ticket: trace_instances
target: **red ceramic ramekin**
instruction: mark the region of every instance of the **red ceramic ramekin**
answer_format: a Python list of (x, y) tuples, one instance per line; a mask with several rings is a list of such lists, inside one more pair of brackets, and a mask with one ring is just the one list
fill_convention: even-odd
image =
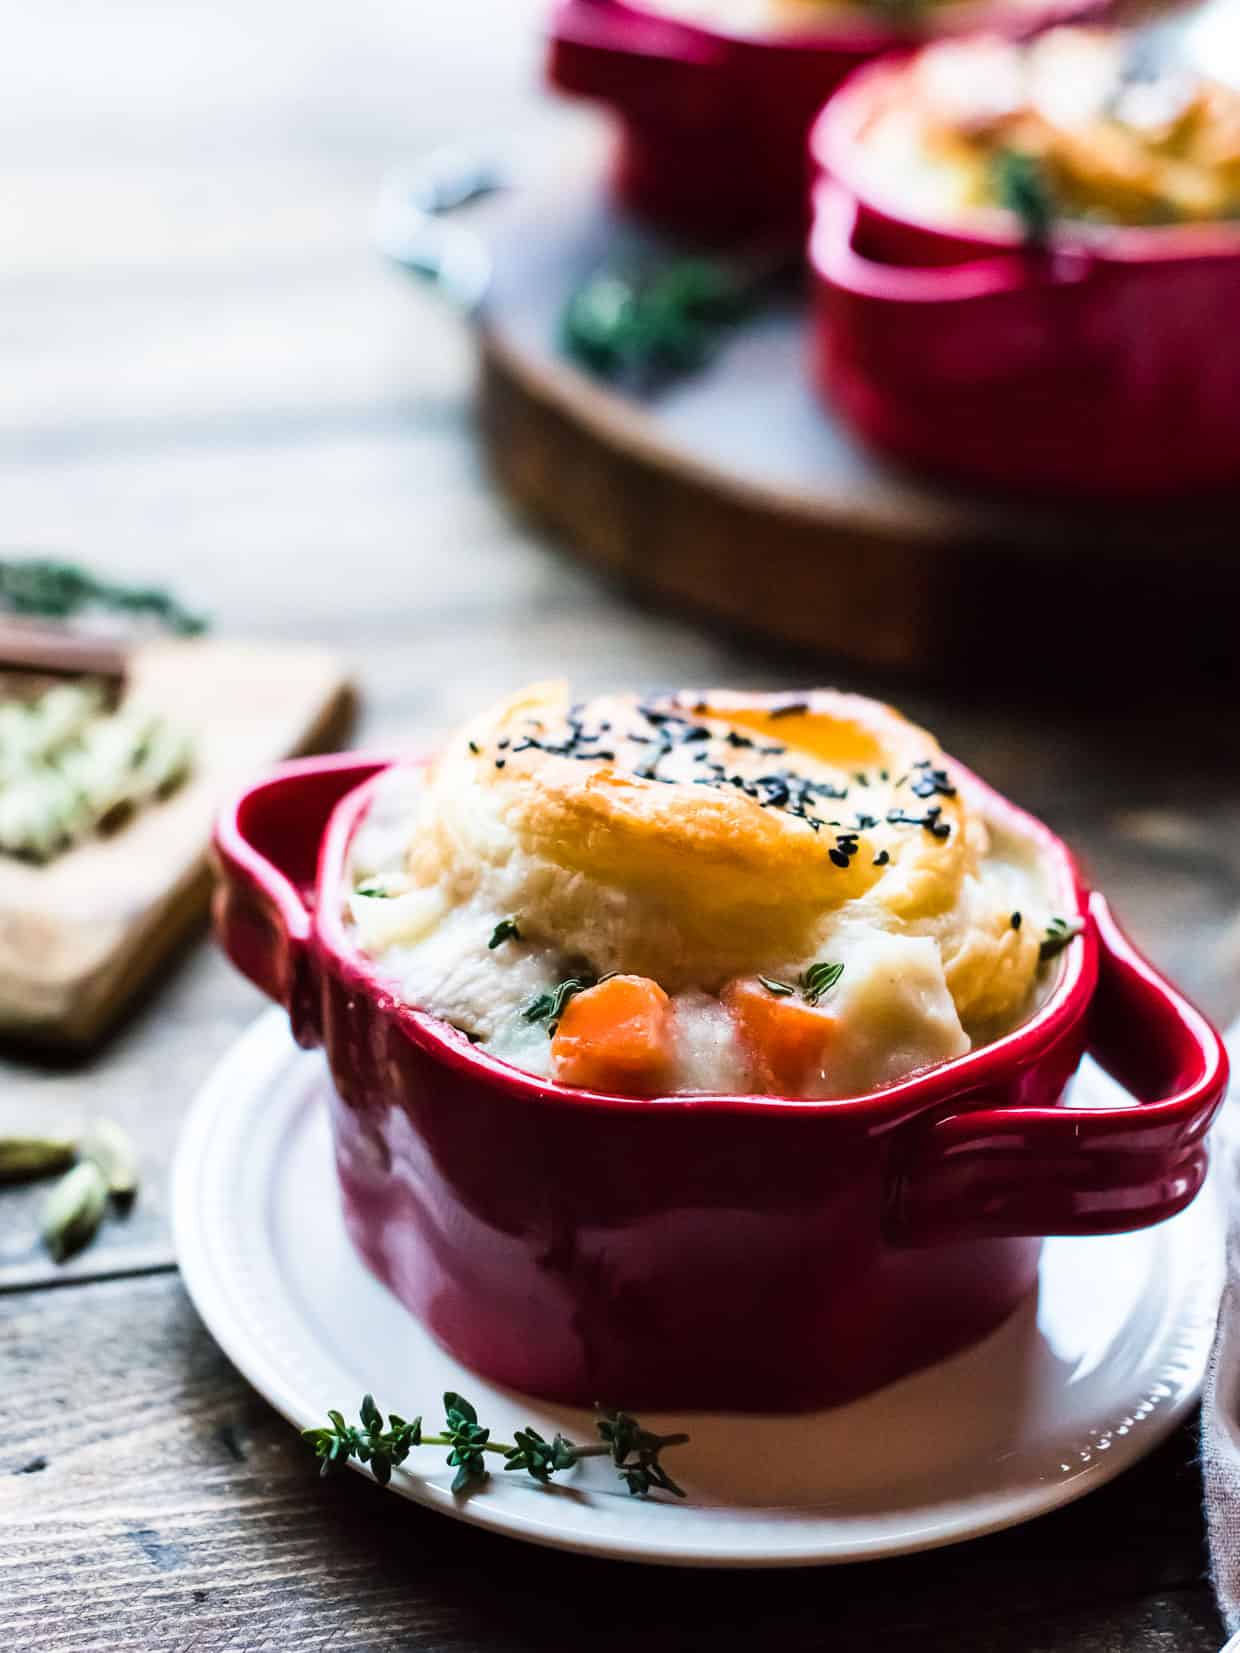
[[(552, 1399), (642, 1407), (798, 1410), (841, 1401), (946, 1355), (998, 1325), (1034, 1283), (1042, 1235), (1110, 1233), (1156, 1223), (1189, 1203), (1206, 1174), (1206, 1130), (1223, 1094), (1228, 1064), (1217, 1033), (1130, 945), (1099, 895), (1087, 896), (1069, 852), (1048, 830), (975, 782), (988, 811), (1036, 835), (1056, 879), (1064, 909), (1086, 917), (1086, 933), (1066, 951), (1061, 978), (1042, 1010), (1000, 1041), (866, 1097), (828, 1103), (725, 1096), (619, 1099), (556, 1086), (486, 1055), (448, 1025), (397, 1000), (351, 943), (342, 917), (348, 847), (384, 761), (348, 755), (290, 763), (242, 795), (217, 826), (216, 927), (235, 964), (288, 1009), (298, 1041), (325, 1046), (335, 1083), (332, 1122), (347, 1227), (364, 1260), (455, 1355), (490, 1379)], [(1096, 1110), (1059, 1105), (1065, 1084), (1088, 1047), (1140, 1105)]]
[(870, 444), (913, 464), (984, 484), (1128, 497), (1240, 485), (1240, 225), (1228, 223), (1152, 228), (1059, 225), (1047, 253), (1028, 252), (1004, 214), (977, 229), (913, 217), (881, 200), (866, 179), (859, 146), (867, 118), (903, 70), (898, 61), (865, 68), (832, 100), (813, 129), (810, 148), (820, 172), (810, 250), (814, 296), (814, 368), (821, 390)]
[[(718, 244), (746, 241), (796, 245), (810, 217), (805, 138), (823, 102), (855, 68), (887, 50), (908, 44), (911, 33), (885, 26), (875, 15), (833, 18), (812, 32), (743, 35), (655, 13), (627, 0), (560, 0), (552, 15), (547, 73), (555, 87), (609, 105), (620, 119), (621, 137), (614, 181), (619, 198), (644, 217), (691, 237)], [(923, 33), (937, 36), (978, 27), (1022, 36), (1055, 22), (1103, 13), (1108, 0), (965, 0), (938, 8)]]

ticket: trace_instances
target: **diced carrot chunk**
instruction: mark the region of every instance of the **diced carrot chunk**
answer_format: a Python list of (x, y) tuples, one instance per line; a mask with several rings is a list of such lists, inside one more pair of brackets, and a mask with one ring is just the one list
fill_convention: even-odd
[(555, 1075), (560, 1082), (602, 1092), (636, 1095), (656, 1093), (668, 1079), (672, 1057), (672, 1022), (669, 997), (652, 979), (633, 975), (615, 975), (574, 996), (566, 1006), (551, 1044)]
[(811, 1073), (820, 1066), (834, 1034), (835, 1018), (793, 996), (777, 996), (755, 979), (743, 978), (729, 983), (720, 994), (750, 1053), (758, 1083), (770, 1094), (798, 1096)]

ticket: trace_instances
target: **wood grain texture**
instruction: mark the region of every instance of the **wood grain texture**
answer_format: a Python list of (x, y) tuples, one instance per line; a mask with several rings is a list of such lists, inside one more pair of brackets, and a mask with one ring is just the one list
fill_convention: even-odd
[(926, 1653), (1052, 1653), (1214, 1653), (1220, 1636), (1205, 1581), (1191, 1431), (1183, 1431), (1145, 1463), (1083, 1503), (1009, 1533), (925, 1557), (847, 1568), (753, 1576), (646, 1569), (530, 1549), (417, 1510), (353, 1476), (324, 1485), (294, 1432), (250, 1392), (209, 1340), (174, 1277), (8, 1296), (0, 1302), (0, 1525), (0, 1645), (57, 1653), (140, 1646), (147, 1653), (205, 1648), (455, 1649), (463, 1653), (531, 1653), (588, 1646), (612, 1653), (642, 1645), (655, 1653), (781, 1646), (793, 1653), (905, 1653), (911, 1642)]
[[(828, 679), (897, 698), (960, 756), (1072, 837), (1143, 943), (1221, 1018), (1240, 1009), (1240, 788), (1220, 693), (1180, 700), (1157, 655), (1136, 651), (1107, 694), (1077, 692), (1057, 640), (1033, 631), (1023, 610), (997, 617), (1010, 659), (950, 692), (839, 663), (815, 630), (801, 651), (760, 645), (661, 611), (574, 561), (493, 495), (472, 438), (472, 339), (432, 298), (373, 258), (367, 214), (381, 172), (433, 144), (547, 126), (567, 165), (581, 123), (548, 117), (531, 94), (541, 0), (476, 0), (411, 8), (406, 0), (186, 0), (174, 7), (45, 0), (16, 10), (0, 62), (0, 300), (6, 371), (0, 382), (1, 551), (74, 552), (116, 577), (167, 584), (212, 615), (217, 634), (304, 641), (343, 657), (365, 700), (360, 744), (414, 749), (523, 679), (562, 671), (589, 692), (615, 685), (728, 682), (779, 689)], [(765, 1580), (662, 1574), (538, 1553), (416, 1512), (354, 1478), (322, 1489), (292, 1434), (239, 1380), (198, 1324), (170, 1270), (167, 1175), (180, 1120), (194, 1090), (260, 1005), (259, 995), (194, 936), (90, 1060), (8, 1051), (0, 1061), (0, 1128), (116, 1116), (140, 1142), (144, 1184), (136, 1209), (62, 1270), (36, 1244), (39, 1189), (0, 1192), (0, 1647), (19, 1653), (360, 1650), (668, 1649), (922, 1649), (941, 1653), (1207, 1653), (1220, 1639), (1205, 1585), (1191, 1436), (1071, 1511), (963, 1550), (890, 1566)], [(599, 495), (600, 518), (625, 503)]]

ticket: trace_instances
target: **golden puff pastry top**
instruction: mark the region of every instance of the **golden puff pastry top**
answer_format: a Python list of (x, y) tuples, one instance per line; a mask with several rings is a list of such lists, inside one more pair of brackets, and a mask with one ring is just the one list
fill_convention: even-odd
[(966, 1028), (1014, 1018), (1027, 1001), (1038, 969), (1040, 928), (1014, 919), (1012, 885), (990, 861), (991, 831), (930, 735), (877, 701), (826, 690), (795, 698), (715, 691), (648, 698), (617, 694), (574, 705), (564, 684), (544, 682), (513, 696), (455, 735), (429, 773), (407, 857), (409, 883), (449, 908), (481, 903), (493, 911), (519, 913), (523, 940), (588, 960), (593, 970), (650, 976), (672, 993), (694, 988), (713, 993), (732, 978), (813, 961), (831, 941), (876, 930), (937, 941), (948, 988)]
[(862, 136), (871, 179), (886, 195), (933, 216), (1019, 205), (1021, 192), (1039, 191), (1053, 216), (1115, 224), (1152, 225), (1225, 219), (1240, 213), (1240, 92), (1154, 55), (1146, 37), (1100, 28), (1062, 27), (1025, 46), (987, 37), (939, 43), (922, 52), (888, 87)]

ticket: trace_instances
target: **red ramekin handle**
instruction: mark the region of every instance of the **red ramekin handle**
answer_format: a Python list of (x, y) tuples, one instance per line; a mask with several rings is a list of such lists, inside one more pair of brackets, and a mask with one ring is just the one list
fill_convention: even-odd
[(319, 1040), (319, 998), (311, 948), (311, 921), (320, 841), (330, 815), (341, 798), (389, 764), (391, 759), (347, 753), (302, 759), (283, 764), (238, 797), (219, 817), (212, 844), (219, 878), (213, 900), (213, 917), (217, 938), (235, 965), (273, 999), (287, 1008), (295, 1037), (301, 1045), (312, 1046)]
[(721, 52), (708, 38), (671, 20), (642, 15), (610, 5), (606, 0), (562, 0), (551, 18), (547, 74), (552, 84), (567, 92), (608, 103), (624, 113), (675, 124), (694, 123), (709, 117), (725, 94), (724, 77), (714, 72), (721, 66)]
[(1102, 1067), (1130, 1093), (1136, 1107), (1002, 1107), (958, 1112), (929, 1123), (906, 1140), (892, 1184), (889, 1228), (901, 1243), (920, 1245), (987, 1237), (1123, 1232), (1155, 1224), (1185, 1207), (1201, 1187), (1207, 1168), (1206, 1133), (1227, 1089), (1228, 1061), (1221, 1039), (1208, 1021), (1139, 953), (1116, 923), (1103, 896), (1092, 895), (1089, 913), (1100, 943), (1100, 975), (1090, 1010), (1089, 1051)]
[(1031, 260), (1018, 250), (1003, 251), (988, 257), (967, 259), (955, 264), (897, 264), (868, 257), (857, 245), (861, 211), (857, 198), (841, 184), (829, 179), (820, 182), (815, 191), (815, 224), (812, 240), (813, 262), (834, 289), (859, 299), (903, 305), (943, 305), (1022, 291), (1031, 285)]

